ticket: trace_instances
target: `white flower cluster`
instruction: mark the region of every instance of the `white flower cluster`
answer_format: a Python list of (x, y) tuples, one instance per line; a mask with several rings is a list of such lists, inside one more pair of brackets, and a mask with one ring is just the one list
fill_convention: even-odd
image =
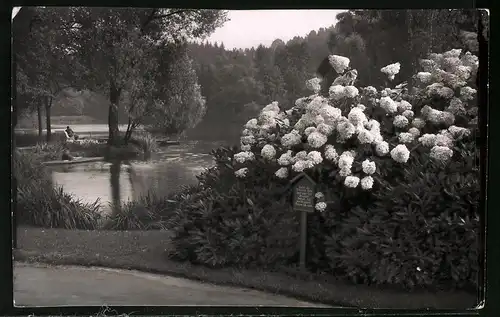
[(316, 77), (317, 78), (313, 78), (306, 81), (306, 88), (314, 92), (314, 93), (318, 93), (321, 89), (321, 79)]
[(343, 56), (335, 55), (331, 55), (328, 57), (330, 65), (334, 68), (337, 73), (340, 74), (344, 72), (349, 66), (350, 61), (349, 58)]
[(443, 124), (447, 126), (448, 126), (452, 125), (455, 121), (455, 116), (450, 112), (446, 111), (442, 111), (434, 109), (427, 105), (422, 108), (421, 113), (422, 117), (428, 121), (434, 124)]
[(339, 100), (345, 98), (354, 98), (359, 95), (359, 90), (354, 86), (333, 85), (329, 88), (329, 95), (331, 99), (335, 100)]
[(398, 74), (400, 70), (400, 66), (401, 66), (399, 62), (398, 62), (386, 66), (381, 69), (381, 72), (387, 75), (390, 81), (394, 80), (396, 74)]

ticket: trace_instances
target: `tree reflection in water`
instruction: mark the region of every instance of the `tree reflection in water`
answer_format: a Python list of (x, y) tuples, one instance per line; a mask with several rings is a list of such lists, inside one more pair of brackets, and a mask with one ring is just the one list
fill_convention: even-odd
[(111, 200), (110, 204), (113, 212), (119, 212), (121, 209), (121, 192), (120, 181), (121, 165), (121, 161), (113, 161), (110, 167), (110, 178), (111, 196)]

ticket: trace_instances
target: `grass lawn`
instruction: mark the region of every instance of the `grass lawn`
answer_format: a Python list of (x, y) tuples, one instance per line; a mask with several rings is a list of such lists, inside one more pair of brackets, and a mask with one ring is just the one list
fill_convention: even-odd
[(166, 253), (169, 247), (169, 233), (164, 231), (93, 231), (18, 227), (18, 250), (14, 251), (16, 261), (35, 262), (58, 264), (108, 267), (112, 268), (131, 269), (188, 278), (221, 285), (229, 285), (252, 288), (295, 297), (300, 299), (334, 305), (368, 308), (393, 308), (420, 309), (424, 308), (457, 309), (473, 308), (477, 302), (476, 295), (465, 292), (427, 292), (421, 291), (413, 293), (348, 284), (323, 276), (305, 278), (298, 274), (231, 269), (212, 269), (187, 263), (176, 262), (167, 258)]

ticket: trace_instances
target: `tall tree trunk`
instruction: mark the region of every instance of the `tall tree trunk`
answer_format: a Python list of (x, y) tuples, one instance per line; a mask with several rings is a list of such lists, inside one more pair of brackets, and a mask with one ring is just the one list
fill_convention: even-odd
[(37, 104), (37, 109), (38, 125), (38, 129), (39, 141), (42, 142), (43, 142), (43, 126), (42, 111), (42, 107), (39, 101)]
[(112, 81), (110, 88), (110, 103), (108, 117), (108, 125), (109, 129), (108, 142), (109, 145), (116, 145), (119, 140), (118, 117), (118, 106), (121, 89), (117, 89), (115, 84)]
[(47, 97), (49, 96), (45, 97), (45, 101), (46, 121), (46, 141), (49, 142), (50, 142), (51, 138), (51, 111), (52, 97)]

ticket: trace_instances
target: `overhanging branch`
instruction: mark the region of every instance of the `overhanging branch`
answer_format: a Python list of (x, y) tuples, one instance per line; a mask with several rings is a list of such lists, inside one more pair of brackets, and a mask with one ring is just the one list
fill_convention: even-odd
[(153, 9), (151, 13), (143, 24), (141, 29), (144, 29), (148, 24), (154, 20), (165, 18), (166, 18), (173, 15), (180, 14), (186, 12), (195, 12), (198, 10), (194, 9), (183, 9), (170, 12), (166, 14), (156, 15), (156, 14), (158, 11), (158, 9)]

